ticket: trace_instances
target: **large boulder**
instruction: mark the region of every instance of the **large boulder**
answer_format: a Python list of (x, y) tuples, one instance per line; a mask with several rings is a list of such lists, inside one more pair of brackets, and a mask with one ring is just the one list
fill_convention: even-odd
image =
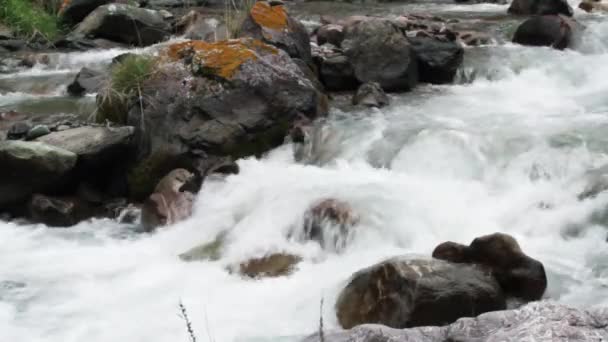
[(573, 10), (569, 5), (567, 0), (513, 0), (508, 10), (508, 13), (522, 15), (555, 15), (560, 14), (568, 16), (573, 16)]
[(376, 18), (356, 22), (352, 25), (346, 26), (344, 39), (341, 46), (353, 67), (355, 77), (360, 83), (373, 82), (379, 83), (384, 90), (404, 91), (412, 89), (418, 81), (418, 70), (417, 59), (411, 45), (398, 27), (392, 21)]
[(132, 100), (126, 120), (135, 127), (138, 155), (129, 175), (129, 185), (134, 197), (146, 197), (161, 177), (172, 169), (180, 167), (205, 172), (199, 164), (229, 156), (235, 159), (264, 153), (282, 144), (291, 124), (300, 117), (316, 118), (327, 113), (327, 99), (304, 74), (284, 51), (251, 38), (210, 43), (199, 41), (190, 41), (170, 46), (152, 76), (144, 81), (141, 87), (143, 101), (139, 103), (137, 94)]
[(61, 148), (38, 142), (8, 141), (0, 141), (0, 189), (0, 207), (18, 203), (27, 199), (32, 193), (59, 189), (65, 180), (66, 181), (76, 164), (78, 158), (76, 154)]
[(88, 15), (98, 7), (109, 3), (114, 0), (64, 0), (60, 10), (59, 15), (62, 21), (68, 25), (74, 25), (80, 22)]
[(136, 7), (124, 4), (113, 4), (101, 6), (97, 8), (86, 17), (69, 35), (69, 41), (87, 38), (102, 38), (121, 43), (138, 46), (146, 46), (160, 42), (168, 38), (170, 34), (170, 25), (165, 20), (163, 14), (157, 11)]
[(578, 28), (576, 24), (573, 20), (560, 15), (544, 15), (532, 17), (523, 22), (517, 29), (513, 38), (513, 42), (523, 45), (534, 46), (547, 46), (561, 50), (572, 46), (578, 33)]
[(457, 263), (466, 263), (475, 264), (489, 269), (500, 285), (507, 296), (515, 297), (527, 301), (537, 300), (542, 298), (547, 286), (546, 274), (542, 263), (524, 254), (516, 240), (512, 236), (501, 233), (495, 233), (474, 239), (468, 247), (452, 242), (445, 242), (436, 247), (433, 253), (433, 257), (439, 259)]
[(454, 41), (444, 40), (429, 36), (430, 37), (412, 37), (408, 38), (409, 41), (418, 61), (419, 81), (436, 84), (452, 83), (458, 69), (463, 62), (464, 50), (461, 46)]
[(289, 15), (282, 3), (273, 1), (257, 1), (252, 7), (249, 14), (244, 21), (239, 30), (238, 37), (250, 37), (259, 40), (283, 50), (288, 53), (290, 57), (301, 59), (311, 66), (312, 60), (309, 35), (303, 24)]
[(88, 68), (84, 66), (78, 73), (75, 77), (73, 81), (67, 86), (67, 90), (70, 95), (75, 96), (81, 96), (87, 94), (93, 94), (98, 92), (107, 80), (106, 73)]
[(183, 188), (194, 179), (194, 175), (185, 169), (177, 169), (172, 171), (161, 180), (156, 187), (154, 193), (143, 203), (141, 215), (141, 224), (144, 231), (149, 232), (160, 226), (171, 225), (188, 218), (191, 216), (193, 204), (195, 198), (194, 194)]
[(339, 295), (336, 305), (336, 311), (339, 323), (344, 328), (349, 329), (360, 324), (377, 323), (396, 328), (402, 328), (433, 325), (438, 326), (449, 324), (463, 317), (473, 317), (485, 312), (505, 309), (506, 303), (501, 287), (490, 274), (475, 266), (451, 263), (439, 260), (415, 259), (404, 257), (397, 257), (382, 262), (356, 273)]
[(304, 339), (303, 342), (393, 342), (397, 341), (410, 342), (509, 342), (527, 341), (576, 342), (604, 341), (608, 340), (608, 309), (602, 308), (586, 310), (574, 308), (552, 302), (535, 302), (514, 310), (496, 311), (482, 314), (475, 318), (463, 318), (452, 324), (444, 327), (424, 327), (405, 329), (395, 329), (380, 325), (361, 325), (349, 330), (338, 330), (324, 331)]

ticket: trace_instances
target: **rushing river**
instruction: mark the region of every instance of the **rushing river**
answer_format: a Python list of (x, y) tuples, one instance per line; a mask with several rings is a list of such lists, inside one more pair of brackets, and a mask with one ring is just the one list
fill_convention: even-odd
[[(557, 51), (546, 48), (526, 48), (502, 42), (495, 46), (467, 49), (458, 84), (446, 86), (421, 86), (411, 93), (391, 96), (393, 105), (381, 110), (349, 111), (334, 110), (320, 129), (327, 138), (315, 145), (305, 164), (294, 162), (293, 145), (282, 146), (261, 159), (240, 160), (241, 174), (207, 181), (198, 197), (193, 218), (150, 235), (134, 234), (131, 227), (108, 220), (93, 220), (65, 230), (0, 222), (0, 341), (55, 342), (96, 342), (123, 341), (186, 342), (189, 338), (177, 304), (184, 303), (199, 341), (293, 341), (316, 330), (319, 322), (320, 300), (324, 298), (323, 317), (326, 328), (338, 327), (332, 303), (351, 273), (391, 256), (409, 253), (429, 255), (438, 243), (448, 240), (467, 243), (478, 236), (499, 231), (514, 235), (526, 253), (544, 263), (550, 281), (546, 298), (581, 307), (608, 305), (608, 258), (607, 229), (590, 219), (593, 213), (608, 207), (608, 193), (582, 202), (576, 198), (585, 186), (586, 171), (608, 164), (608, 19), (600, 15), (587, 15), (577, 10), (576, 17), (588, 26), (583, 44), (575, 50)], [(0, 76), (0, 109), (18, 109), (43, 114), (55, 111), (87, 116), (95, 98), (68, 99), (64, 85), (82, 66), (106, 64), (123, 50), (106, 51), (52, 55), (50, 65)], [(341, 255), (324, 251), (316, 244), (290, 241), (287, 233), (301, 222), (303, 213), (312, 202), (329, 196), (349, 201), (362, 218), (353, 241)], [(296, 272), (288, 277), (248, 281), (225, 271), (227, 266), (274, 251), (291, 252), (305, 257)], [(445, 4), (390, 5), (386, 11), (423, 10), (443, 11), (453, 17), (474, 18), (504, 15), (508, 6), (486, 5), (460, 6)], [(211, 241), (221, 231), (229, 231), (226, 250), (220, 261), (184, 263), (176, 256), (198, 244)], [(486, 25), (488, 29), (509, 34), (515, 20), (506, 18)]]

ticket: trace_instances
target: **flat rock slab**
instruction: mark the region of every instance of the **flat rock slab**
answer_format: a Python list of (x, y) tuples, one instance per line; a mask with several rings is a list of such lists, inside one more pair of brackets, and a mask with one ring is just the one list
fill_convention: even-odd
[(112, 128), (85, 126), (58, 132), (54, 132), (45, 136), (38, 138), (37, 141), (41, 142), (73, 152), (81, 158), (88, 158), (97, 156), (117, 146), (124, 146), (128, 145), (134, 132), (134, 128), (129, 126)]

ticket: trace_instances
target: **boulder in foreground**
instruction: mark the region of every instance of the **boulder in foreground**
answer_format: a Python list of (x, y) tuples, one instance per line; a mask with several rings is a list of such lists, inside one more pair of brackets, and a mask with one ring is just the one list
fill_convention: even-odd
[(462, 317), (473, 317), (485, 312), (506, 309), (506, 301), (500, 286), (491, 274), (475, 266), (451, 263), (434, 259), (413, 259), (405, 257), (396, 257), (367, 268), (356, 273), (339, 295), (335, 308), (340, 325), (347, 329), (366, 323), (376, 323), (396, 328), (402, 328), (435, 325), (439, 326), (451, 323)]

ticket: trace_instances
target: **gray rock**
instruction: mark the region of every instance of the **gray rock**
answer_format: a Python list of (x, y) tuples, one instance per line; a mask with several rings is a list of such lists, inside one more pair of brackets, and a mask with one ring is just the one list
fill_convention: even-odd
[(32, 193), (57, 188), (75, 166), (77, 161), (77, 154), (61, 148), (38, 142), (10, 141), (1, 141), (0, 146), (0, 188), (0, 206), (15, 204), (28, 198)]
[(517, 29), (513, 38), (513, 42), (518, 44), (532, 46), (549, 46), (561, 50), (572, 46), (578, 36), (580, 29), (574, 20), (561, 15), (544, 15), (542, 16), (535, 16), (528, 19), (521, 24)]
[(395, 24), (388, 20), (374, 18), (357, 22), (345, 27), (345, 38), (341, 45), (353, 68), (355, 76), (360, 83), (371, 82), (378, 82), (384, 90), (405, 91), (410, 90), (418, 83), (417, 61), (413, 50), (407, 39)]
[(124, 152), (129, 145), (134, 132), (134, 128), (130, 126), (109, 128), (103, 127), (84, 126), (67, 130), (52, 133), (37, 139), (38, 141), (70, 151), (76, 154), (82, 162), (98, 164), (111, 158), (117, 154)]
[(31, 125), (31, 124), (25, 121), (20, 121), (15, 123), (11, 126), (7, 132), (6, 137), (9, 140), (16, 140), (24, 138), (30, 130), (32, 126)]
[(68, 85), (67, 90), (70, 95), (77, 96), (81, 96), (86, 94), (90, 94), (97, 93), (107, 79), (107, 72), (103, 72), (83, 67), (74, 78), (73, 82)]
[(361, 105), (367, 107), (375, 107), (380, 108), (385, 106), (389, 104), (390, 100), (386, 94), (382, 89), (378, 83), (373, 82), (369, 82), (361, 85), (358, 89), (352, 100), (352, 105)]
[(68, 37), (71, 41), (87, 38), (102, 38), (117, 42), (138, 46), (146, 46), (160, 42), (168, 38), (170, 34), (170, 26), (164, 19), (163, 15), (157, 11), (135, 7), (124, 4), (112, 3), (114, 4), (105, 5), (97, 8), (84, 19)]
[(314, 59), (318, 67), (321, 81), (328, 90), (340, 91), (357, 89), (359, 82), (355, 76), (355, 73), (352, 65), (349, 60), (340, 49), (330, 44), (326, 44), (315, 49), (313, 53)]
[(317, 334), (305, 338), (303, 342), (405, 342), (516, 342), (527, 341), (550, 342), (600, 342), (608, 340), (608, 309), (602, 309), (582, 310), (551, 302), (535, 302), (514, 310), (496, 311), (482, 314), (475, 318), (463, 318), (450, 325), (442, 327), (422, 327), (399, 330), (380, 325), (367, 324), (358, 326), (350, 330), (342, 330), (324, 331), (322, 338)]
[(482, 313), (506, 308), (506, 301), (500, 286), (491, 274), (478, 267), (462, 264), (457, 264), (434, 259), (414, 259), (406, 257), (397, 257), (382, 262), (360, 271), (355, 274), (340, 294), (336, 303), (336, 313), (341, 326), (348, 329), (360, 324), (377, 323), (396, 328), (449, 324), (463, 317), (473, 317)]
[(318, 45), (322, 45), (328, 43), (340, 47), (342, 42), (344, 38), (344, 30), (343, 26), (335, 24), (329, 24), (320, 27), (316, 32), (317, 40)]
[(419, 81), (435, 84), (451, 83), (458, 69), (462, 63), (464, 54), (464, 49), (454, 41), (445, 41), (432, 37), (409, 37), (408, 39), (416, 55), (418, 61)]
[(27, 140), (33, 140), (51, 133), (50, 128), (46, 125), (37, 125), (30, 129), (27, 134), (26, 137)]

